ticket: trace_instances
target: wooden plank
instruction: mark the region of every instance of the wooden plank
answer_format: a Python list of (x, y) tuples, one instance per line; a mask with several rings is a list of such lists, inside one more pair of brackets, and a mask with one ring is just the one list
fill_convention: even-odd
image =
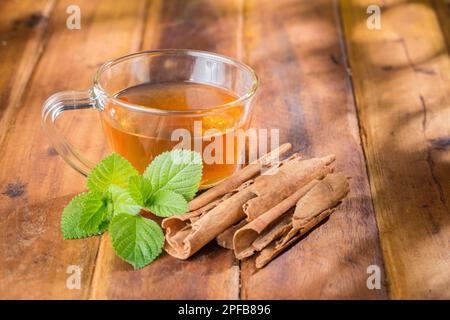
[(447, 43), (447, 47), (450, 48), (450, 3), (449, 1), (437, 0), (433, 0), (434, 7), (440, 22), (441, 26), (441, 30), (445, 37)]
[[(160, 16), (149, 16), (147, 20), (148, 22), (143, 42), (143, 50), (165, 48), (178, 48), (202, 50), (224, 54), (239, 59), (242, 53), (242, 8), (244, 0), (233, 0), (229, 1), (221, 0), (216, 1), (206, 0), (193, 1), (177, 0), (163, 1), (159, 8), (160, 12)], [(155, 18), (157, 23), (153, 22)]]
[(27, 0), (22, 2), (4, 1), (0, 2), (0, 14), (2, 18), (0, 22), (0, 93), (0, 144), (3, 141), (12, 118), (20, 103), (30, 77), (38, 60), (47, 42), (47, 26), (48, 17), (53, 9), (55, 1), (47, 1), (43, 0), (37, 1)]
[(359, 134), (352, 94), (345, 71), (345, 58), (342, 54), (335, 9), (332, 1), (306, 1), (286, 0), (261, 2), (255, 0), (246, 2), (244, 30), (245, 56), (248, 63), (256, 68), (262, 82), (255, 125), (261, 127), (276, 127), (280, 129), (281, 141), (289, 141), (307, 157), (334, 153), (337, 157), (337, 169), (352, 177), (350, 184), (351, 193), (330, 219), (263, 269), (257, 271), (254, 267), (254, 259), (242, 262), (242, 299), (277, 299), (334, 298), (373, 299), (386, 298), (386, 290), (383, 284), (380, 290), (367, 289), (368, 265), (377, 265), (383, 273), (383, 265), (378, 244), (378, 237)]
[(369, 30), (366, 26), (365, 8), (370, 4), (382, 5), (383, 1), (349, 1), (342, 1), (342, 14), (349, 57), (368, 166), (373, 197), (387, 274), (390, 281), (390, 290), (392, 298), (450, 298), (450, 165), (450, 77), (450, 57), (434, 11), (429, 1), (408, 1), (395, 4), (386, 4), (382, 9), (382, 30)]
[[(63, 241), (60, 232), (59, 220), (62, 209), (74, 194), (85, 190), (85, 179), (57, 157), (40, 128), (41, 105), (46, 98), (57, 90), (84, 89), (92, 85), (93, 74), (100, 63), (138, 49), (142, 31), (144, 1), (67, 1), (59, 1), (49, 22), (48, 44), (27, 88), (19, 106), (8, 105), (14, 109), (8, 127), (4, 128), (6, 135), (0, 147), (0, 216), (0, 232), (2, 239), (0, 246), (0, 297), (5, 298), (87, 298), (100, 238), (82, 240)], [(69, 117), (64, 131), (73, 137), (73, 141), (92, 156), (99, 156), (105, 152), (105, 146), (96, 112), (85, 111)], [(81, 30), (70, 30), (66, 28), (66, 9), (72, 3), (81, 7)], [(70, 290), (66, 287), (67, 269), (71, 265), (80, 266), (82, 270), (80, 290)], [(113, 20), (115, 28), (110, 28)], [(23, 1), (17, 3), (26, 5)]]
[[(114, 254), (109, 240), (105, 236), (102, 240), (99, 252), (90, 298), (97, 299), (237, 299), (239, 295), (239, 267), (232, 252), (220, 248), (212, 243), (187, 261), (177, 260), (165, 254), (150, 265), (138, 271), (132, 271), (132, 267), (123, 262)], [(144, 50), (160, 48), (185, 48), (206, 50), (225, 54), (239, 58), (240, 54), (241, 20), (240, 1), (218, 0), (185, 1), (177, 0), (173, 1), (152, 1), (148, 9), (147, 23), (142, 44)]]

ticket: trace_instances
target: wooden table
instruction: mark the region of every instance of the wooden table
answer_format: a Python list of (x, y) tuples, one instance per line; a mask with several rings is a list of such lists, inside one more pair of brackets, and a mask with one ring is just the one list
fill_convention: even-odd
[[(95, 1), (85, 0), (5, 0), (0, 3), (0, 298), (153, 299), (237, 299), (274, 298), (278, 299), (329, 298), (348, 299), (450, 298), (450, 60), (448, 47), (450, 39), (450, 6), (443, 1), (363, 0), (332, 1), (262, 0), (134, 0)], [(262, 81), (253, 127), (281, 129), (281, 142), (289, 141), (306, 156), (336, 153), (338, 160), (337, 167), (351, 177), (351, 194), (329, 220), (264, 269), (256, 272), (253, 260), (238, 262), (231, 252), (210, 244), (188, 261), (179, 261), (165, 254), (147, 268), (136, 271), (115, 256), (106, 235), (85, 240), (63, 241), (59, 228), (60, 212), (72, 197), (85, 189), (84, 178), (64, 163), (49, 144), (40, 127), (41, 105), (48, 96), (60, 90), (89, 88), (95, 70), (102, 62), (133, 52), (159, 48), (192, 48), (222, 53), (244, 61), (255, 68)], [(73, 142), (93, 157), (100, 158), (107, 150), (95, 112), (86, 111), (62, 117), (62, 126)], [(67, 7), (73, 3), (81, 7), (81, 30), (66, 29)], [(367, 6), (377, 3), (381, 8), (381, 30), (367, 28)], [(71, 290), (66, 287), (69, 265), (82, 267), (80, 289)], [(381, 270), (381, 288), (369, 290), (367, 284), (372, 264)]]

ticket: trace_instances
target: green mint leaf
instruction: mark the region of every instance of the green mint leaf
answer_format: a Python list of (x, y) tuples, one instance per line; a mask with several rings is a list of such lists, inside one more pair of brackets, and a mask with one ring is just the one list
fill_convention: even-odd
[(153, 261), (161, 252), (164, 244), (164, 234), (158, 224), (151, 220), (138, 215), (120, 214), (114, 216), (111, 221), (109, 229), (112, 245), (117, 255), (137, 269), (141, 268)]
[(108, 225), (107, 223), (100, 225), (98, 229), (94, 232), (87, 232), (83, 230), (79, 227), (80, 222), (80, 218), (83, 208), (83, 203), (88, 193), (81, 193), (73, 198), (69, 204), (64, 208), (61, 218), (61, 228), (62, 234), (64, 239), (72, 239), (83, 238), (96, 235), (100, 235), (107, 229)]
[(126, 214), (135, 215), (139, 214), (140, 210), (141, 210), (142, 206), (137, 203), (130, 195), (129, 191), (115, 185), (112, 185), (108, 188), (111, 196), (112, 206), (112, 216), (123, 213)]
[(185, 213), (187, 211), (187, 207), (188, 203), (183, 196), (173, 191), (167, 190), (160, 190), (151, 196), (149, 203), (151, 203), (147, 207), (151, 212), (158, 216), (163, 217), (168, 217), (173, 215)]
[(194, 197), (200, 183), (202, 172), (202, 163), (200, 154), (196, 152), (187, 150), (177, 149), (169, 152), (165, 152), (156, 157), (150, 164), (142, 175), (151, 182), (152, 188), (154, 191), (162, 189), (170, 190), (182, 195), (186, 201), (190, 201)]
[(91, 170), (87, 180), (87, 188), (92, 191), (103, 192), (107, 191), (110, 185), (116, 185), (125, 188), (127, 187), (130, 176), (138, 175), (137, 171), (124, 157), (114, 153), (105, 158)]
[(130, 194), (135, 201), (140, 205), (144, 207), (145, 207), (150, 198), (152, 194), (152, 189), (151, 182), (143, 177), (141, 176), (134, 176), (129, 178), (129, 185), (128, 189)]
[(91, 191), (86, 194), (83, 203), (83, 208), (80, 216), (80, 220), (79, 227), (83, 230), (88, 233), (93, 233), (98, 231), (101, 225), (106, 219), (108, 215), (108, 202), (102, 194), (98, 192)]

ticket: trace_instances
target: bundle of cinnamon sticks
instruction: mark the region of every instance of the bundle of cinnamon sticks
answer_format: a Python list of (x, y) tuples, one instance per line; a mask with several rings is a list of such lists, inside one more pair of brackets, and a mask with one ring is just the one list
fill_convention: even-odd
[(287, 143), (252, 163), (194, 199), (189, 204), (189, 213), (164, 219), (162, 225), (166, 232), (166, 241), (165, 250), (171, 255), (180, 259), (187, 259), (215, 238), (220, 246), (233, 250), (237, 259), (243, 259), (259, 253), (256, 259), (256, 268), (262, 268), (306, 233), (331, 214), (336, 207), (349, 191), (348, 179), (341, 173), (334, 173), (331, 166), (335, 159), (334, 155), (304, 160), (297, 153), (282, 161), (275, 162), (291, 149), (291, 145)]

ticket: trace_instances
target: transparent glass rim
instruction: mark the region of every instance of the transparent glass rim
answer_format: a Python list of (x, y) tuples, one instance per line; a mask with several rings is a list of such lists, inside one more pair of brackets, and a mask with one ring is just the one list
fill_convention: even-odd
[[(136, 111), (161, 115), (178, 114), (207, 114), (225, 110), (243, 104), (255, 95), (259, 85), (259, 80), (255, 71), (249, 66), (228, 56), (205, 51), (185, 49), (162, 49), (160, 50), (152, 50), (139, 52), (123, 56), (105, 63), (100, 66), (94, 76), (94, 91), (99, 91), (103, 97), (113, 101), (114, 103), (131, 110)], [(126, 102), (108, 93), (100, 84), (100, 79), (103, 73), (112, 67), (125, 61), (131, 60), (138, 57), (147, 56), (160, 56), (162, 55), (203, 57), (232, 65), (237, 68), (246, 70), (252, 76), (252, 84), (245, 94), (230, 102), (223, 104), (200, 109), (178, 110), (173, 110), (159, 109)]]

